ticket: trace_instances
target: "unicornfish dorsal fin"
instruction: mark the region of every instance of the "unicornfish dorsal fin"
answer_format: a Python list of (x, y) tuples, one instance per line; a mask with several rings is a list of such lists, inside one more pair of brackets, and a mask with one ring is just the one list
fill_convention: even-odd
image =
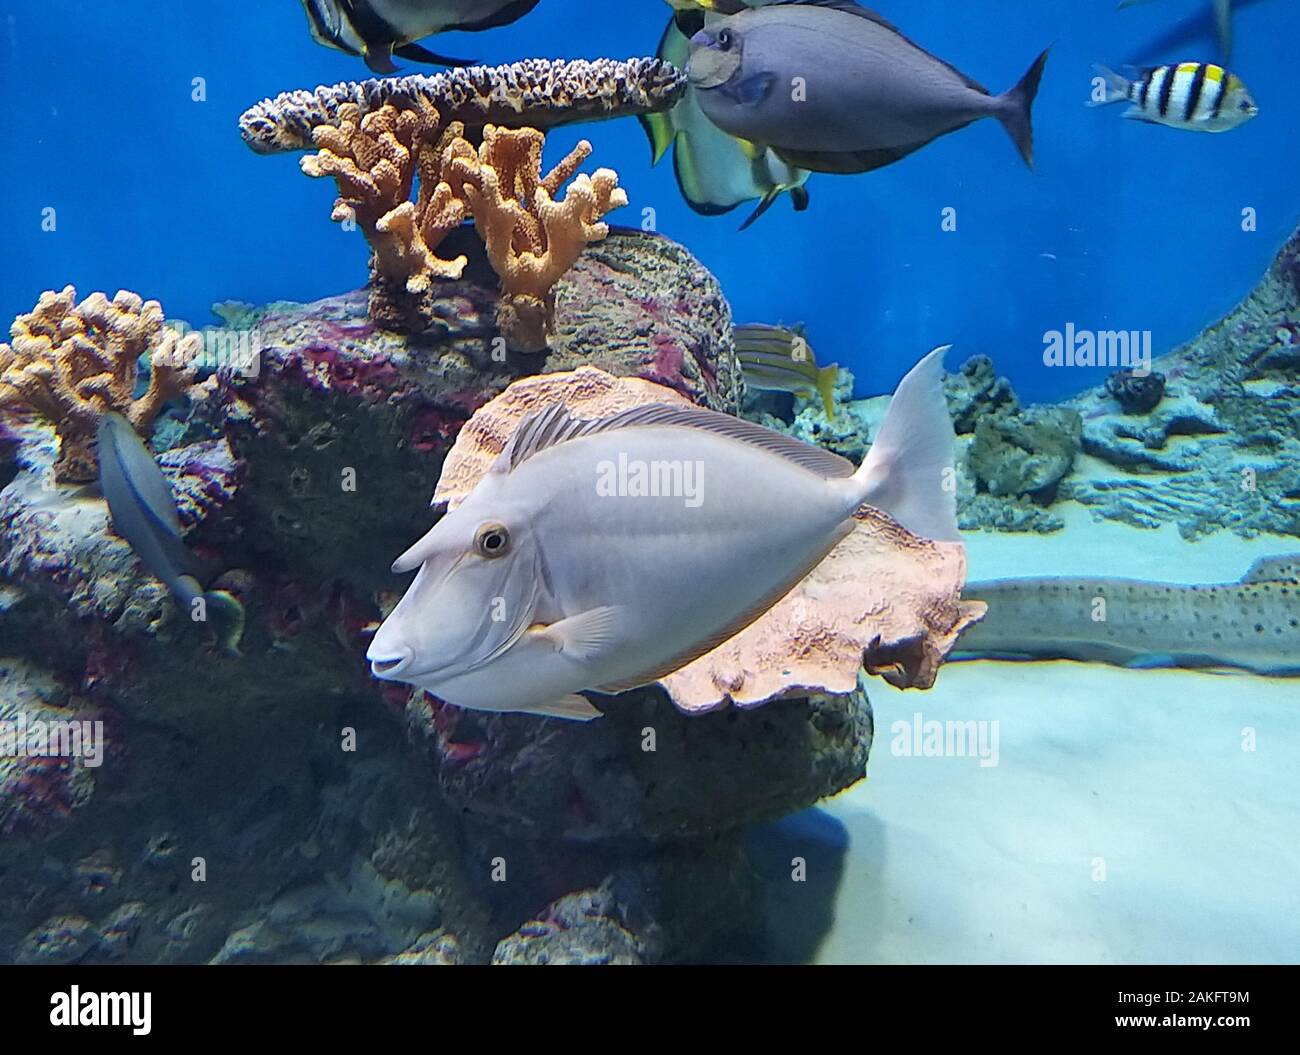
[(828, 480), (853, 476), (855, 469), (852, 463), (836, 454), (729, 415), (699, 407), (650, 404), (633, 407), (606, 418), (587, 420), (572, 418), (563, 404), (555, 403), (524, 417), (494, 466), (494, 471), (511, 472), (538, 453), (574, 439), (622, 429), (642, 427), (677, 427), (695, 429), (763, 449)]

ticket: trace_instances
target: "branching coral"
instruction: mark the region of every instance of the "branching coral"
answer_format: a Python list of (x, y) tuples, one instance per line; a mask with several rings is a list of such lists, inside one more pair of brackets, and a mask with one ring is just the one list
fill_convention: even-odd
[[(103, 293), (93, 293), (78, 304), (74, 287), (68, 286), (61, 292), (45, 291), (32, 312), (18, 317), (11, 328), (12, 344), (0, 344), (0, 409), (30, 408), (55, 426), (61, 444), (54, 475), (59, 482), (82, 483), (94, 480), (98, 472), (93, 446), (98, 422), (110, 410), (122, 413), (144, 435), (167, 402), (186, 393), (194, 383), (192, 361), (203, 345), (200, 335), (181, 336), (166, 328), (160, 304), (120, 290), (111, 302)], [(149, 382), (143, 394), (136, 395), (140, 357), (150, 351)]]
[[(436, 279), (460, 279), (468, 260), (463, 256), (445, 260), (436, 251), (445, 238), (472, 215), (503, 287), (497, 327), (514, 350), (533, 352), (545, 349), (554, 308), (553, 288), (588, 243), (605, 238), (609, 227), (600, 220), (609, 210), (628, 204), (614, 171), (606, 169), (577, 177), (560, 200), (555, 199), (592, 150), (585, 140), (547, 174), (542, 174), (543, 133), (531, 128), (510, 130), (488, 125), (482, 130), (483, 140), (477, 150), (466, 138), (464, 123), (454, 121), (444, 129), (437, 109), (425, 98), (388, 104), (363, 114), (359, 103), (342, 103), (333, 123), (319, 125), (311, 134), (320, 151), (303, 159), (301, 167), (309, 177), (334, 177), (340, 190), (332, 216), (338, 222), (356, 221), (373, 249), (370, 314), (382, 327), (415, 332), (427, 326), (420, 300)], [(418, 196), (410, 200), (418, 179)]]
[(502, 281), (502, 297), (498, 310), (498, 328), (516, 351), (535, 352), (545, 349), (554, 307), (553, 286), (576, 261), (586, 244), (606, 238), (609, 228), (601, 220), (610, 210), (627, 205), (627, 196), (618, 186), (618, 175), (610, 169), (600, 169), (592, 176), (578, 175), (561, 200), (555, 198), (592, 150), (585, 139), (545, 176), (541, 174), (544, 134), (534, 129), (507, 130), (487, 125), (477, 156), (459, 156), (451, 160), (449, 178), (461, 187), (492, 264)]

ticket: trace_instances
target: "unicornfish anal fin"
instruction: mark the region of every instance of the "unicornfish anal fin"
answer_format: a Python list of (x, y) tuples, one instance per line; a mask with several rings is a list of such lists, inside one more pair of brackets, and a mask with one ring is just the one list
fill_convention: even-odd
[(521, 712), (537, 716), (587, 722), (602, 717), (603, 713), (593, 706), (587, 699), (580, 695), (572, 694), (545, 704), (539, 705)]

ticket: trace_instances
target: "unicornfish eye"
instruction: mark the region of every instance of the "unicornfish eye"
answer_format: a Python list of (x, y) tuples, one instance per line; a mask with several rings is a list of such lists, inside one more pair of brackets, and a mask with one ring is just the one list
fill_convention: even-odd
[(721, 50), (728, 50), (732, 47), (733, 41), (733, 36), (730, 30), (724, 29), (718, 33), (716, 40), (718, 45)]
[(475, 548), (479, 555), (490, 559), (502, 556), (509, 550), (509, 534), (507, 529), (504, 525), (494, 522), (489, 522), (480, 526), (475, 536)]

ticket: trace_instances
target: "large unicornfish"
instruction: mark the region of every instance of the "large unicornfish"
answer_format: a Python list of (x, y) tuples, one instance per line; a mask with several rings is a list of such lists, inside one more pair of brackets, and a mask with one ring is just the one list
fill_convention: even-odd
[(983, 600), (989, 605), (985, 619), (962, 633), (951, 657), (1025, 660), (1064, 659), (1141, 667), (1235, 668), (1270, 675), (1300, 675), (1300, 556), (1296, 555), (1262, 558), (1236, 583), (1185, 585), (1124, 579), (1080, 578), (1007, 579), (969, 584), (963, 591), (964, 599)]
[(480, 31), (515, 22), (534, 8), (540, 0), (302, 0), (313, 36), (319, 43), (363, 58), (372, 70), (379, 73), (396, 72), (393, 55), (413, 61), (448, 66), (469, 66), (472, 60), (452, 58), (432, 53), (415, 41), (447, 30)]
[(204, 592), (199, 580), (203, 573), (201, 564), (182, 540), (179, 518), (170, 486), (153, 456), (131, 424), (121, 414), (109, 413), (102, 418), (97, 433), (100, 489), (110, 509), (114, 531), (127, 541), (148, 571), (164, 583), (189, 614), (200, 609), (194, 603), (202, 598), (204, 614), (212, 621), (218, 641), (225, 651), (236, 656), (245, 618), (241, 603), (223, 590)]
[(934, 140), (984, 118), (995, 118), (1005, 127), (1027, 165), (1034, 163), (1031, 111), (1048, 53), (1042, 52), (1016, 87), (997, 97), (943, 60), (924, 50), (877, 14), (849, 0), (783, 0), (722, 19), (694, 34), (688, 72), (702, 110), (715, 125), (733, 136), (770, 149), (789, 165), (818, 172), (859, 173), (890, 165)]
[[(768, 149), (757, 150), (718, 129), (702, 112), (693, 87), (688, 86), (684, 97), (669, 111), (639, 117), (652, 145), (652, 164), (657, 164), (671, 149), (677, 182), (683, 196), (694, 210), (708, 216), (728, 213), (747, 200), (759, 203), (740, 228), (748, 228), (784, 193), (788, 192), (797, 212), (807, 209), (809, 199), (805, 184), (811, 173), (789, 166)], [(678, 67), (685, 67), (690, 50), (689, 37), (717, 18), (698, 9), (680, 11), (668, 24), (656, 55)]]
[(458, 707), (589, 719), (600, 715), (580, 691), (613, 693), (648, 684), (684, 666), (742, 630), (788, 593), (855, 527), (854, 513), (864, 504), (883, 510), (916, 535), (946, 542), (958, 539), (954, 494), (945, 484), (952, 471), (954, 436), (942, 388), (944, 350), (924, 358), (900, 383), (871, 451), (859, 469), (837, 455), (742, 420), (706, 409), (658, 404), (639, 406), (600, 420), (574, 420), (558, 402), (525, 417), (486, 477), (394, 565), (394, 571), (420, 570), (404, 596), (378, 630), (367, 653), (375, 676), (411, 683)]

